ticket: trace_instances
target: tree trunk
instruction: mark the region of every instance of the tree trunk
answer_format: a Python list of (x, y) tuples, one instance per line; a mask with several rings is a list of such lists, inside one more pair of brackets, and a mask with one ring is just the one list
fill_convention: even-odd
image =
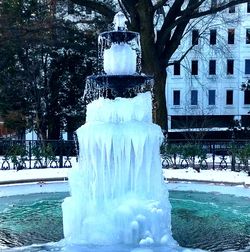
[(59, 116), (57, 116), (52, 114), (48, 116), (48, 139), (53, 140), (59, 140), (61, 136), (60, 137), (61, 131), (60, 119)]
[(166, 70), (165, 68), (160, 71), (156, 73), (154, 73), (154, 79), (155, 83), (154, 85), (153, 104), (153, 119), (154, 123), (158, 124), (163, 130), (167, 130), (167, 115), (166, 98), (165, 94), (166, 78)]
[(139, 31), (141, 39), (142, 61), (142, 67), (143, 71), (147, 74), (153, 75), (155, 83), (154, 85), (153, 104), (153, 119), (154, 123), (158, 124), (163, 130), (167, 130), (167, 114), (165, 93), (166, 73), (166, 61), (160, 52), (155, 42), (154, 21), (154, 9), (152, 4), (147, 1), (143, 0), (139, 0), (136, 5), (137, 12), (140, 19), (138, 33)]
[(39, 140), (44, 141), (42, 140), (46, 140), (46, 129), (44, 121), (44, 117), (43, 119), (40, 115), (39, 117), (39, 113), (36, 113), (35, 124), (35, 130), (37, 134)]
[(146, 43), (149, 39), (147, 35), (141, 34), (142, 59), (143, 58), (142, 64), (143, 72), (150, 75), (153, 75), (154, 79), (153, 105), (153, 122), (159, 125), (163, 130), (167, 130), (167, 112), (166, 101), (165, 90), (167, 74), (166, 73), (166, 67), (165, 60), (160, 58), (154, 44), (152, 47), (152, 43)]

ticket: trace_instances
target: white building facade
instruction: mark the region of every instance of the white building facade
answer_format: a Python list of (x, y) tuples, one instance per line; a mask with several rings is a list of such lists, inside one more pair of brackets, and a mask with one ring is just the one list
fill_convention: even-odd
[[(250, 90), (242, 90), (242, 83), (250, 81), (250, 3), (245, 3), (226, 10), (219, 14), (201, 19), (190, 24), (186, 34), (176, 52), (172, 58), (172, 64), (167, 69), (168, 78), (167, 76), (166, 94), (168, 114), (168, 126), (169, 132), (180, 131), (217, 129), (227, 129), (233, 124), (234, 120), (238, 120), (244, 126), (250, 126)], [(177, 60), (190, 48), (192, 48), (185, 58), (180, 62)]]

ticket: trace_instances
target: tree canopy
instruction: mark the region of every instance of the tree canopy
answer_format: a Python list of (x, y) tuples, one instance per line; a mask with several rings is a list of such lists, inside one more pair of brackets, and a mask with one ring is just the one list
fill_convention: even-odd
[(58, 139), (62, 130), (72, 133), (77, 128), (84, 122), (85, 108), (82, 98), (84, 90), (85, 77), (91, 74), (96, 64), (96, 33), (105, 23), (100, 16), (91, 22), (83, 18), (80, 14), (74, 15), (69, 15), (67, 2), (58, 2), (56, 6), (38, 0), (12, 1), (2, 1), (0, 12), (1, 25), (0, 30), (0, 56), (0, 114), (5, 121), (5, 125), (19, 133), (23, 133), (25, 129), (34, 129), (41, 139)]

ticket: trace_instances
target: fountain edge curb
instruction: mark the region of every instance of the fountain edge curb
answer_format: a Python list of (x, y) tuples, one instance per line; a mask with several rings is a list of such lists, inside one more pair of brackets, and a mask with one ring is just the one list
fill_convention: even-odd
[(235, 182), (221, 181), (203, 180), (184, 179), (176, 178), (164, 178), (164, 181), (174, 183), (184, 182), (189, 183), (193, 183), (210, 184), (220, 185), (235, 186), (244, 186), (246, 188), (250, 188), (250, 184), (243, 182)]
[[(250, 184), (243, 182), (233, 182), (221, 181), (201, 180), (186, 179), (174, 178), (167, 178), (169, 179), (164, 178), (164, 180), (167, 184), (168, 182), (173, 183), (177, 183), (181, 182), (192, 183), (211, 184), (219, 185), (238, 186), (243, 186), (246, 188), (250, 188)], [(3, 185), (19, 184), (30, 183), (34, 183), (36, 182), (42, 184), (48, 182), (64, 182), (68, 181), (68, 178), (66, 177), (51, 177), (49, 178), (34, 178), (28, 179), (12, 180), (0, 181), (0, 186)]]

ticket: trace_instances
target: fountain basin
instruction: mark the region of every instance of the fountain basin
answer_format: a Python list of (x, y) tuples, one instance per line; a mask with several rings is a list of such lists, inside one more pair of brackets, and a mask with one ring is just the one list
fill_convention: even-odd
[[(247, 245), (250, 240), (250, 204), (249, 189), (242, 187), (201, 184), (202, 183), (167, 183), (166, 186), (169, 190), (170, 194), (170, 201), (172, 205), (172, 229), (174, 237), (180, 244), (179, 250), (171, 250), (174, 251), (194, 251), (192, 250), (186, 250), (182, 247), (193, 247), (200, 248), (211, 251), (225, 251), (230, 249), (233, 251), (247, 251)], [(6, 235), (9, 234), (8, 239), (12, 239), (13, 244), (7, 244), (9, 247), (26, 245), (28, 247), (3, 249), (3, 252), (26, 251), (65, 251), (104, 252), (108, 251), (117, 252), (126, 252), (130, 251), (137, 252), (160, 252), (171, 251), (159, 246), (140, 247), (119, 244), (113, 245), (74, 245), (65, 244), (63, 239), (59, 242), (54, 242), (63, 237), (60, 205), (64, 197), (68, 195), (68, 186), (67, 182), (49, 182), (41, 186), (37, 183), (16, 185), (1, 186), (1, 191), (4, 191), (7, 197), (0, 197), (0, 210), (2, 213), (0, 219), (0, 232), (4, 231)], [(45, 234), (30, 231), (26, 225), (36, 227), (37, 231), (44, 232)], [(43, 220), (39, 228), (37, 220), (38, 216), (43, 216)], [(13, 229), (25, 230), (24, 236)], [(0, 248), (4, 246), (3, 241), (3, 232), (0, 241)], [(2, 225), (8, 226), (12, 232), (6, 230)], [(28, 246), (34, 243), (42, 243), (42, 245)], [(7, 217), (9, 217), (9, 224), (5, 223)], [(38, 237), (32, 237), (32, 233), (36, 233)], [(50, 221), (49, 227), (44, 220)], [(28, 194), (33, 191), (37, 194)], [(55, 230), (60, 233), (55, 234)], [(51, 241), (52, 243), (46, 244)]]

